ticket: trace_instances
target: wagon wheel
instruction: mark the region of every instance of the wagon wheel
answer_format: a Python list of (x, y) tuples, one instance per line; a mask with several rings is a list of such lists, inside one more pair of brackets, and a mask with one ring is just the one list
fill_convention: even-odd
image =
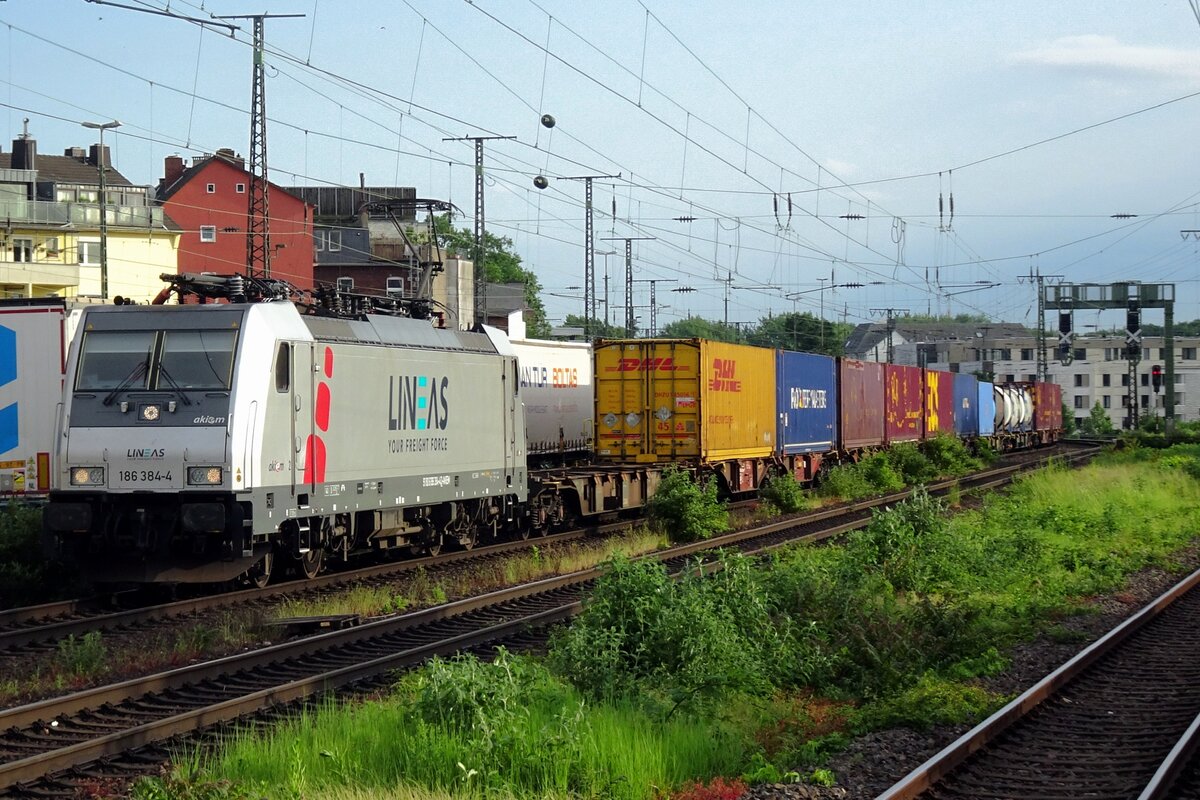
[(303, 577), (310, 580), (316, 577), (322, 569), (324, 560), (324, 550), (319, 547), (314, 547), (301, 554), (296, 557), (296, 565)]
[(254, 588), (261, 589), (265, 588), (268, 584), (272, 575), (274, 563), (274, 551), (269, 551), (255, 564), (243, 574), (243, 580)]

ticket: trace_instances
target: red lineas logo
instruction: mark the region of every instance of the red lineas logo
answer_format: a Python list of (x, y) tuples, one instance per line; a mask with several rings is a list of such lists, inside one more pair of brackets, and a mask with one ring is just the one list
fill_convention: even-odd
[(713, 359), (713, 376), (709, 382), (709, 389), (718, 392), (741, 392), (741, 381), (735, 378), (736, 360), (732, 359), (718, 359)]

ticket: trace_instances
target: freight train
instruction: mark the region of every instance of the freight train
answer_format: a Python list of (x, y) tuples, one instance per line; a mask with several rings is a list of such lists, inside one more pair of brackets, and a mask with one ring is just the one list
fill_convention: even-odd
[(537, 534), (568, 523), (606, 519), (644, 506), (670, 463), (715, 477), (728, 496), (745, 495), (782, 471), (812, 482), (823, 467), (898, 442), (944, 433), (991, 439), (1000, 450), (1054, 442), (1061, 428), (1061, 393), (1052, 383), (995, 386), (966, 375), (701, 340), (600, 340), (594, 345), (513, 340), (486, 325), (472, 331), (439, 329), (428, 321), (381, 314), (340, 315), (277, 300), (146, 306), (96, 306), (85, 309), (70, 348), (52, 458), (52, 487), (43, 517), (48, 546), (99, 582), (211, 582), (237, 579), (262, 586), (282, 567), (311, 578), (328, 562), (364, 553), (438, 553), (443, 546), (469, 548), (481, 541)]

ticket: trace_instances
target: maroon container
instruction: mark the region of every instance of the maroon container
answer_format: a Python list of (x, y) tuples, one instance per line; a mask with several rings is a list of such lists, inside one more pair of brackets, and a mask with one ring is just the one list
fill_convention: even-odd
[(925, 419), (925, 434), (927, 438), (941, 433), (955, 435), (954, 406), (954, 374), (935, 370), (924, 370)]
[(923, 370), (918, 367), (895, 365), (888, 364), (885, 368), (886, 397), (885, 401), (886, 417), (885, 437), (887, 443), (919, 440), (923, 438), (925, 422), (924, 417), (924, 379)]
[(1038, 382), (1033, 384), (1035, 430), (1042, 431), (1051, 431), (1060, 429), (1062, 425), (1061, 387), (1056, 384)]
[(840, 413), (839, 437), (841, 450), (849, 450), (883, 445), (884, 439), (884, 364), (841, 358), (838, 364)]

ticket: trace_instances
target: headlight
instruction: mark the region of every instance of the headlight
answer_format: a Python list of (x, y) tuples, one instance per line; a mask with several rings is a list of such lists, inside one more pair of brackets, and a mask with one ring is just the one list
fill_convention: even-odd
[(71, 485), (76, 486), (97, 486), (104, 485), (104, 467), (76, 467), (71, 470)]
[(196, 467), (189, 467), (187, 473), (187, 481), (189, 485), (202, 486), (220, 485), (223, 481), (223, 468), (215, 466), (200, 466)]
[(140, 414), (143, 421), (155, 421), (159, 419), (160, 413), (160, 407), (155, 404), (150, 404), (142, 406)]

